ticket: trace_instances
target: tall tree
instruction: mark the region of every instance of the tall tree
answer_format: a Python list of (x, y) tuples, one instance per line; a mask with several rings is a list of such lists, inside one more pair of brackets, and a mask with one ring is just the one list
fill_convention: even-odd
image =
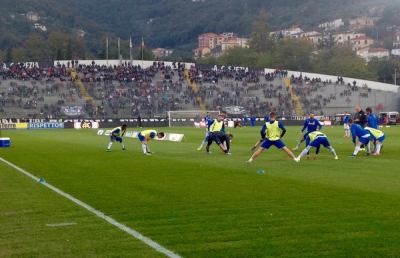
[(268, 24), (268, 15), (265, 9), (262, 9), (259, 13), (258, 17), (257, 18), (254, 22), (252, 28), (250, 43), (250, 48), (251, 48), (258, 52), (264, 52), (270, 49), (271, 49), (271, 44), (270, 35), (269, 37), (270, 30)]

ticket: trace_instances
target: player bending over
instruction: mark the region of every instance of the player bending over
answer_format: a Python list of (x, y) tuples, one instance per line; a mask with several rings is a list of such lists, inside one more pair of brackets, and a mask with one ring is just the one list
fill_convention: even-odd
[(370, 140), (371, 136), (370, 132), (364, 129), (361, 125), (353, 123), (353, 119), (350, 119), (349, 122), (352, 139), (352, 141), (355, 146), (354, 152), (351, 156), (351, 157), (355, 157), (358, 153), (360, 150), (362, 145), (366, 146), (365, 147), (366, 153), (368, 156), (370, 153)]
[(308, 141), (310, 142), (308, 145), (300, 154), (296, 159), (298, 161), (308, 153), (312, 147), (316, 148), (316, 156), (319, 154), (320, 146), (321, 145), (328, 149), (333, 155), (335, 160), (339, 159), (334, 149), (330, 144), (327, 137), (324, 133), (316, 131), (308, 134)]
[(296, 158), (290, 149), (287, 148), (281, 139), (285, 134), (286, 130), (281, 121), (276, 121), (276, 115), (273, 111), (270, 114), (270, 121), (266, 122), (263, 126), (261, 130), (261, 134), (263, 139), (264, 139), (257, 151), (255, 151), (251, 157), (247, 162), (251, 163), (254, 159), (258, 157), (263, 151), (269, 149), (273, 145), (279, 149), (282, 149), (290, 157), (297, 162)]
[(123, 142), (123, 137), (126, 131), (128, 125), (124, 124), (111, 130), (110, 141), (107, 147), (107, 151), (110, 151), (112, 146), (115, 141), (120, 142), (120, 143), (122, 150), (125, 150), (125, 146)]
[(375, 148), (373, 153), (371, 154), (375, 156), (380, 155), (382, 144), (385, 138), (385, 136), (383, 132), (377, 129), (369, 127), (367, 127), (363, 128), (371, 134), (371, 138), (375, 143)]
[(158, 132), (158, 134), (156, 130), (144, 130), (138, 134), (138, 138), (141, 143), (143, 152), (146, 155), (151, 155), (152, 153), (150, 150), (149, 145), (149, 141), (155, 138), (156, 137), (159, 139), (163, 138), (165, 134), (162, 132)]
[(211, 153), (209, 150), (209, 148), (212, 144), (212, 142), (215, 142), (220, 148), (224, 153), (230, 155), (230, 142), (232, 138), (233, 140), (233, 135), (231, 134), (227, 134), (223, 132), (217, 132), (215, 133), (211, 133), (209, 137), (208, 138), (208, 143), (206, 147), (207, 153)]
[[(310, 113), (309, 118), (306, 119), (303, 126), (302, 131), (301, 129), (302, 134), (304, 134), (297, 144), (292, 150), (297, 150), (300, 146), (302, 142), (306, 141), (306, 145), (308, 146), (309, 142), (307, 142), (307, 135), (312, 132), (316, 131), (320, 131), (322, 127), (321, 123), (313, 116), (315, 116), (314, 113)], [(304, 131), (306, 131), (305, 135), (304, 132)]]

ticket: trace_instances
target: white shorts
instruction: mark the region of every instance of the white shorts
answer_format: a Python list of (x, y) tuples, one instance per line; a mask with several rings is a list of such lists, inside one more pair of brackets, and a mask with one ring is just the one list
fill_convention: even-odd
[(349, 130), (350, 128), (349, 124), (344, 124), (344, 130)]

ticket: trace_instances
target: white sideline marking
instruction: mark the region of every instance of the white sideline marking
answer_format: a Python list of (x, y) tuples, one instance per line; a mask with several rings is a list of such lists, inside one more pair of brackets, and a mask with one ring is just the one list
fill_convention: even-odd
[(59, 227), (72, 226), (78, 224), (74, 222), (69, 222), (71, 223), (66, 223), (50, 224), (46, 224), (46, 226), (51, 227)]
[[(56, 187), (43, 181), (40, 182), (40, 183), (60, 195), (66, 198), (81, 207), (94, 214), (98, 217), (106, 221), (112, 225), (127, 233), (137, 239), (141, 241), (155, 250), (171, 258), (182, 258), (181, 256), (167, 249), (151, 239), (143, 235), (137, 231), (117, 221), (111, 217), (83, 202), (69, 194), (64, 192)], [(10, 162), (0, 157), (0, 161), (1, 161), (11, 167), (23, 174), (38, 182), (40, 179), (32, 174)]]

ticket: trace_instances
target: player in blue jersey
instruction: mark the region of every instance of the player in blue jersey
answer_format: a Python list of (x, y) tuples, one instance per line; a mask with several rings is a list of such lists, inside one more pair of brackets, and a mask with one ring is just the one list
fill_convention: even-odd
[(212, 121), (211, 117), (210, 116), (208, 112), (207, 114), (204, 118), (204, 120), (203, 120), (206, 126), (206, 129), (205, 136), (201, 144), (197, 149), (198, 151), (202, 150), (203, 146), (208, 142), (209, 129), (210, 125), (210, 121)]
[(373, 113), (371, 108), (369, 107), (366, 108), (367, 122), (367, 126), (371, 128), (378, 129), (379, 123), (378, 124), (378, 119), (377, 115)]
[(296, 161), (298, 161), (309, 152), (312, 147), (316, 148), (316, 153), (315, 160), (319, 153), (321, 145), (328, 149), (333, 155), (335, 160), (339, 159), (334, 149), (330, 144), (327, 137), (324, 133), (317, 131), (316, 131), (309, 133), (307, 136), (310, 143), (307, 146), (300, 154), (296, 159)]
[(263, 141), (257, 151), (255, 151), (251, 157), (247, 162), (250, 163), (261, 154), (264, 150), (268, 150), (272, 145), (286, 152), (289, 157), (296, 161), (296, 158), (289, 148), (287, 148), (281, 139), (285, 134), (286, 130), (282, 122), (277, 120), (275, 112), (270, 112), (270, 121), (266, 122), (263, 126), (261, 130), (261, 134)]
[(122, 150), (125, 150), (125, 146), (123, 142), (123, 137), (126, 131), (128, 125), (124, 124), (111, 130), (110, 141), (107, 147), (107, 151), (110, 151), (113, 144), (116, 141), (120, 143)]
[(349, 120), (351, 119), (351, 115), (346, 111), (344, 114), (343, 119), (344, 133), (344, 137), (347, 138), (351, 137), (350, 131)]
[(224, 116), (223, 114), (219, 114), (217, 118), (217, 119), (208, 121), (208, 128), (209, 134), (208, 132), (207, 142), (213, 141), (217, 143), (220, 147), (223, 152), (228, 153), (228, 151), (225, 145), (221, 142), (220, 138), (222, 134), (225, 134), (225, 129)]
[(320, 122), (315, 117), (314, 113), (310, 113), (309, 118), (306, 119), (302, 128), (301, 131), (303, 135), (301, 139), (299, 140), (297, 144), (292, 150), (297, 150), (300, 146), (302, 142), (306, 141), (306, 145), (310, 144), (309, 143), (307, 140), (307, 135), (312, 132), (321, 130), (322, 126)]
[(349, 122), (352, 139), (352, 141), (355, 146), (354, 152), (351, 156), (351, 157), (355, 157), (357, 155), (360, 150), (362, 145), (366, 146), (365, 147), (366, 153), (368, 156), (370, 153), (370, 144), (371, 135), (369, 131), (364, 129), (360, 124), (353, 123), (353, 119), (350, 119)]

